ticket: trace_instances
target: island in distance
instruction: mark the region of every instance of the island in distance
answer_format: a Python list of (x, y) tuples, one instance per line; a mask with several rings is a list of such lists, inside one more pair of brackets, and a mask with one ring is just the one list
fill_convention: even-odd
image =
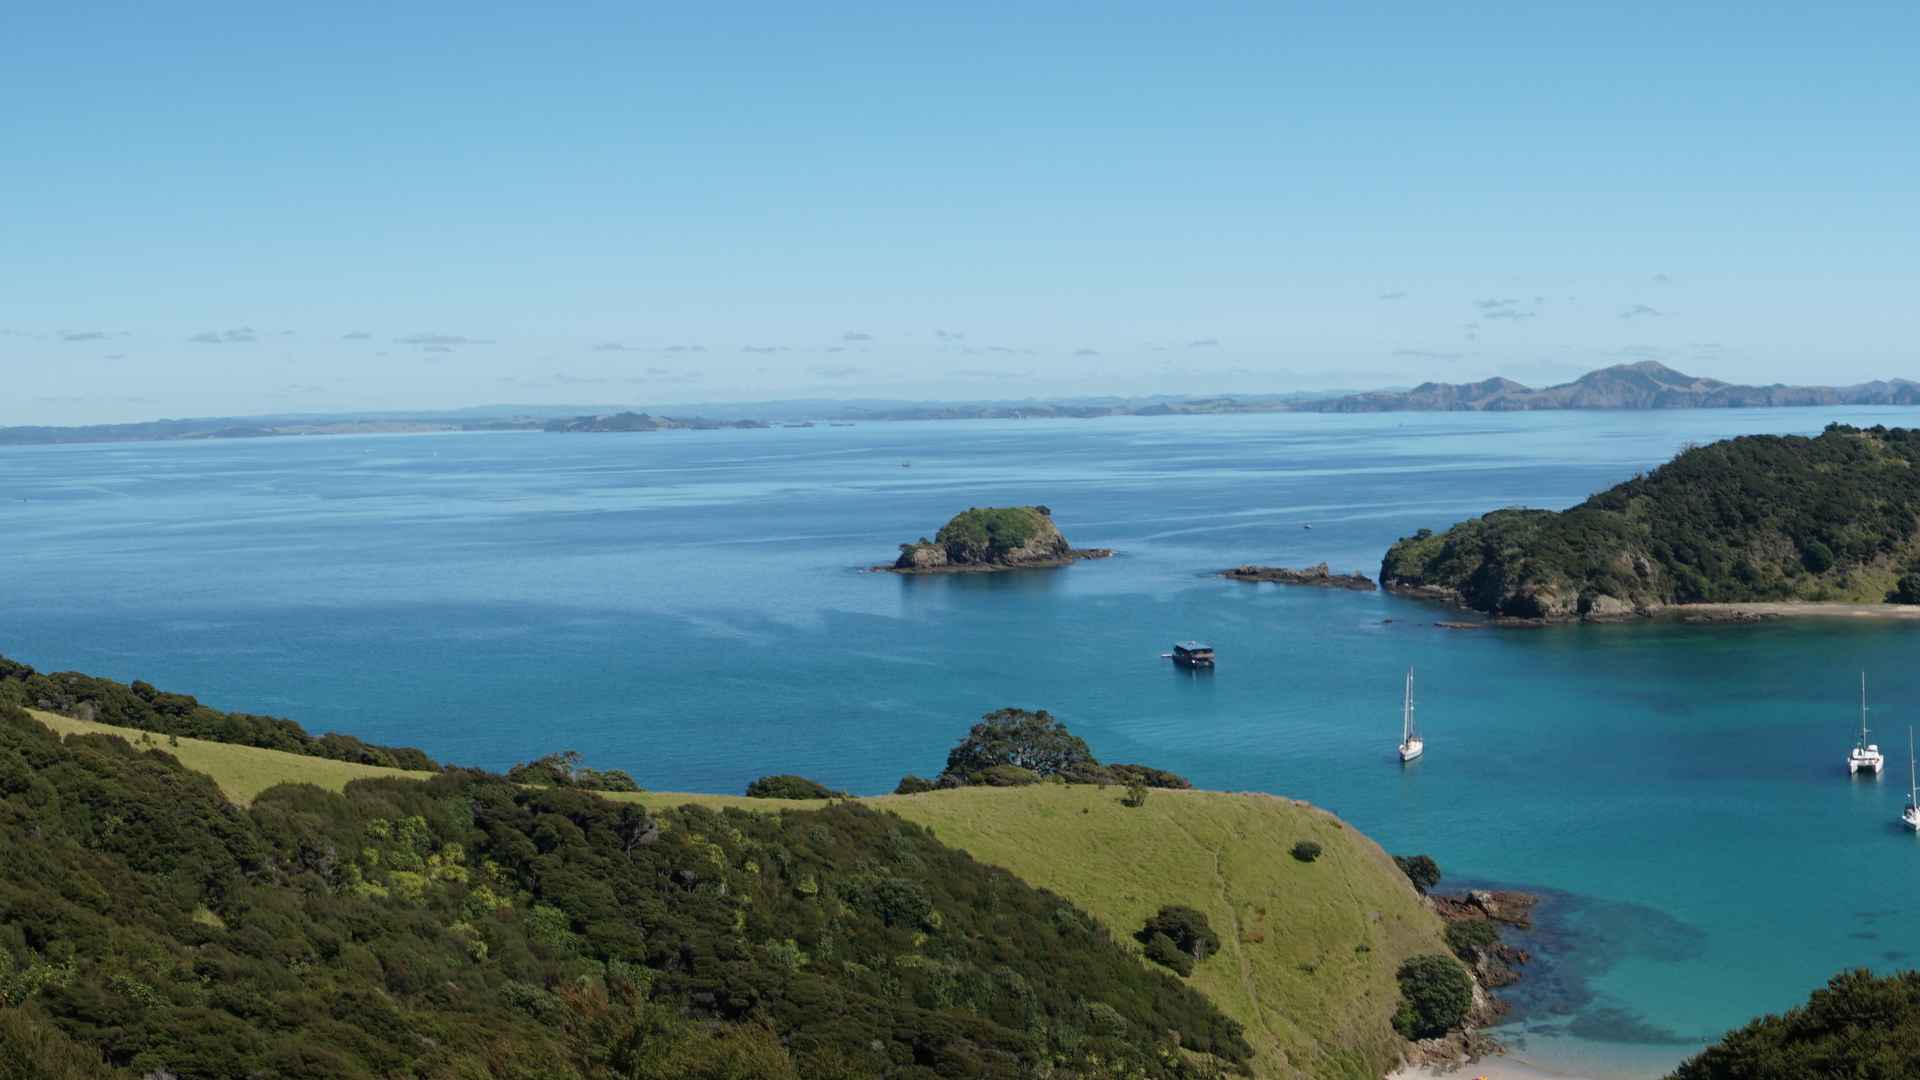
[(1794, 611), (1903, 612), (1920, 601), (1920, 430), (1879, 427), (1864, 429), (1835, 424), (1816, 437), (1755, 435), (1689, 448), (1666, 465), (1595, 495), (1565, 512), (1504, 508), (1437, 533), (1424, 529), (1395, 543), (1384, 556), (1379, 583), (1389, 591), (1440, 599), (1508, 620), (1559, 621), (1633, 618), (1687, 606), (1699, 618), (1726, 619)]
[(971, 508), (953, 517), (931, 540), (924, 538), (900, 545), (900, 555), (892, 565), (876, 566), (873, 570), (909, 574), (987, 572), (1063, 566), (1078, 560), (1110, 557), (1114, 551), (1104, 548), (1074, 549), (1054, 523), (1048, 506), (1040, 505), (996, 508)]

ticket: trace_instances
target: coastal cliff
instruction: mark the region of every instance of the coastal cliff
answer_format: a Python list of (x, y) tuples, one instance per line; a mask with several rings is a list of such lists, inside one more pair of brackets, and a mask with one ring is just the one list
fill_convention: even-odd
[(932, 538), (901, 545), (900, 555), (893, 564), (874, 569), (909, 574), (981, 572), (1059, 566), (1083, 559), (1103, 558), (1112, 555), (1112, 549), (1074, 549), (1054, 523), (1046, 505), (999, 508), (971, 508), (953, 518)]
[(1562, 512), (1505, 508), (1436, 533), (1426, 528), (1393, 544), (1383, 559), (1379, 584), (1389, 591), (1453, 602), (1500, 618), (1553, 621), (1622, 619), (1651, 615), (1676, 606), (1770, 602), (1920, 603), (1920, 435), (1920, 430), (1830, 426), (1818, 437), (1748, 436), (1687, 449), (1672, 461)]

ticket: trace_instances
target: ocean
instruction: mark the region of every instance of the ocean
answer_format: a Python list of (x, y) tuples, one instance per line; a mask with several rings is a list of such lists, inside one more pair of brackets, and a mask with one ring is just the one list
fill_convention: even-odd
[[(796, 772), (857, 793), (887, 792), (908, 771), (930, 776), (979, 714), (1006, 705), (1051, 709), (1106, 760), (1169, 767), (1207, 788), (1277, 792), (1329, 807), (1394, 851), (1432, 853), (1448, 881), (1532, 888), (1548, 895), (1507, 1035), (1533, 1062), (1612, 1075), (1655, 1076), (1733, 1024), (1795, 1004), (1837, 970), (1913, 966), (1920, 944), (1908, 905), (1920, 891), (1920, 842), (1896, 823), (1906, 793), (1905, 730), (1920, 718), (1920, 626), (1802, 621), (1733, 626), (1629, 625), (1462, 631), (1435, 626), (1449, 611), (1399, 597), (1226, 582), (1214, 572), (1246, 561), (1375, 571), (1394, 538), (1504, 506), (1566, 507), (1695, 443), (1752, 431), (1813, 433), (1829, 421), (1920, 425), (1920, 409), (1850, 409), (1605, 413), (1290, 415), (893, 423), (802, 429), (591, 435), (504, 433), (0, 448), (0, 652), (38, 667), (144, 679), (226, 708), (264, 712), (493, 769), (565, 748), (657, 789), (735, 792), (766, 772)], [(862, 572), (969, 506), (1044, 503), (1075, 545), (1114, 547), (1116, 557), (1045, 572), (912, 578)], [(1845, 776), (1864, 669), (1889, 770), (1874, 781)], [(1403, 672), (1414, 666), (1427, 756), (1404, 769), (1395, 758)], [(1161, 658), (1172, 642), (1192, 636), (1217, 645), (1219, 670), (1196, 676)]]

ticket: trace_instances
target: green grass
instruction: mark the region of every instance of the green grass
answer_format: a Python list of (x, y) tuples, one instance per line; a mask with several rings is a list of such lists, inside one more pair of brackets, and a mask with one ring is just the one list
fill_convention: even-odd
[[(1446, 951), (1441, 926), (1380, 847), (1327, 812), (1292, 800), (1258, 794), (1155, 790), (1137, 810), (1120, 805), (1123, 789), (1045, 784), (1019, 788), (973, 788), (862, 800), (930, 828), (940, 840), (1063, 896), (1101, 919), (1118, 939), (1139, 950), (1130, 937), (1161, 905), (1182, 904), (1204, 911), (1222, 940), (1222, 951), (1198, 966), (1190, 982), (1245, 1027), (1258, 1077), (1378, 1079), (1397, 1063), (1402, 1045), (1389, 1024), (1399, 996), (1394, 971), (1410, 955)], [(149, 744), (212, 776), (235, 802), (245, 803), (277, 782), (307, 782), (338, 790), (352, 779), (427, 775), (185, 738), (175, 747), (152, 735)], [(689, 804), (763, 812), (811, 809), (827, 803), (680, 793), (607, 794), (655, 808)], [(140, 732), (35, 712), (36, 717), (60, 733), (109, 733), (140, 743)], [(1324, 852), (1314, 863), (1299, 862), (1288, 851), (1300, 839), (1319, 842)]]
[(181, 737), (175, 743), (166, 736), (90, 722), (30, 709), (30, 714), (60, 734), (107, 734), (119, 736), (138, 746), (163, 750), (180, 760), (186, 767), (212, 776), (230, 800), (246, 806), (261, 792), (280, 783), (309, 783), (338, 792), (351, 780), (383, 777), (424, 778), (433, 774), (356, 764), (274, 750)]

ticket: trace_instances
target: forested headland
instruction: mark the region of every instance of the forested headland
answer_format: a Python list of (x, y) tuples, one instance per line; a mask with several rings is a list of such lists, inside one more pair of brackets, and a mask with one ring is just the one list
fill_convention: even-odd
[(1425, 529), (1394, 544), (1383, 559), (1380, 583), (1391, 590), (1446, 598), (1489, 614), (1530, 619), (1604, 618), (1653, 613), (1674, 605), (1768, 601), (1920, 602), (1920, 430), (1830, 425), (1820, 436), (1745, 436), (1686, 449), (1671, 462), (1600, 493), (1564, 512), (1506, 508), (1435, 533)]

